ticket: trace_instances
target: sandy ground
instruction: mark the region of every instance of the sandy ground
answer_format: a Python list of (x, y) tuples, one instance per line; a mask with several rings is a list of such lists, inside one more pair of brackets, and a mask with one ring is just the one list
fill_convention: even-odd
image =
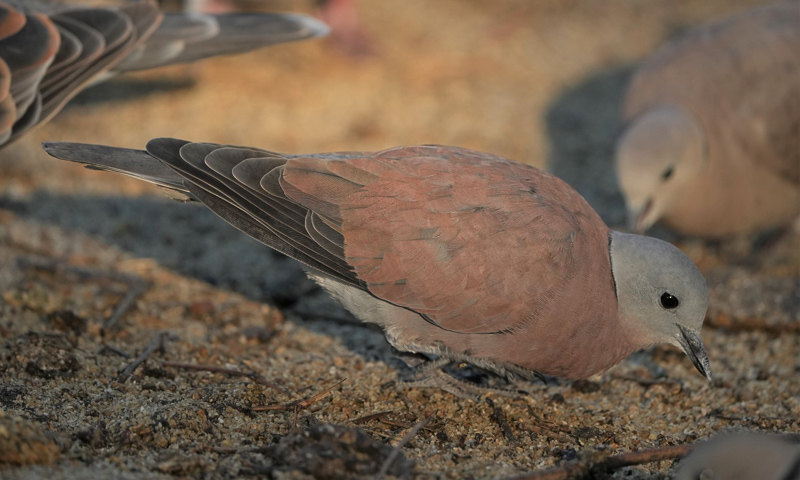
[[(752, 254), (738, 245), (706, 245), (686, 239), (679, 243), (708, 276), (712, 302), (704, 335), (716, 380), (709, 385), (681, 352), (663, 347), (637, 354), (605, 374), (586, 382), (531, 384), (526, 397), (465, 400), (431, 388), (399, 391), (386, 384), (410, 376), (378, 331), (358, 324), (303, 276), (298, 266), (244, 236), (204, 209), (163, 199), (155, 189), (124, 177), (94, 172), (44, 157), (36, 145), (44, 139), (103, 143), (134, 148), (157, 136), (256, 146), (290, 153), (374, 149), (414, 143), (453, 144), (492, 152), (551, 170), (577, 187), (612, 226), (622, 222), (622, 202), (608, 165), (617, 125), (616, 109), (635, 62), (687, 26), (759, 3), (746, 1), (533, 2), (526, 0), (406, 0), (391, 2), (359, 2), (362, 19), (374, 42), (375, 55), (355, 59), (325, 40), (282, 46), (246, 55), (123, 77), (85, 92), (54, 120), (0, 156), (0, 478), (372, 478), (413, 425), (429, 421), (405, 446), (387, 474), (415, 478), (498, 478), (581, 459), (697, 441), (728, 429), (800, 432), (800, 234), (794, 231)], [(675, 465), (666, 461), (618, 470), (617, 478), (665, 478)], [(103, 325), (130, 292), (143, 292), (115, 325)], [(250, 375), (188, 370), (177, 363), (210, 365)], [(261, 411), (256, 406), (284, 406), (310, 397), (308, 409)], [(132, 372), (125, 370), (148, 348), (149, 357)]]

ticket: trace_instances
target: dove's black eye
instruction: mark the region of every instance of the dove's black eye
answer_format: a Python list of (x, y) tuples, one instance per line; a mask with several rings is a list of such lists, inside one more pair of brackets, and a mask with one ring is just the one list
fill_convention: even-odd
[(661, 176), (663, 181), (665, 181), (671, 177), (674, 172), (674, 170), (673, 166), (669, 166), (668, 168), (663, 171)]
[(678, 307), (679, 303), (679, 299), (668, 292), (665, 292), (661, 295), (660, 300), (661, 306), (666, 309), (673, 309)]

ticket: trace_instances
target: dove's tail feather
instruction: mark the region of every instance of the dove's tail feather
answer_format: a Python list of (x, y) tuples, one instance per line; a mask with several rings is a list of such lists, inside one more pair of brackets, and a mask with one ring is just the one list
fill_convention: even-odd
[(167, 13), (156, 31), (128, 57), (114, 68), (116, 72), (146, 69), (171, 64), (191, 62), (214, 56), (242, 53), (271, 45), (301, 40), (326, 35), (329, 29), (325, 24), (313, 18), (303, 15), (288, 13), (238, 13), (215, 15), (192, 13)]
[(109, 171), (124, 174), (183, 195), (178, 200), (190, 200), (194, 198), (184, 184), (183, 178), (159, 160), (143, 150), (130, 149), (88, 144), (65, 142), (47, 142), (42, 145), (48, 154), (60, 159), (84, 164), (85, 168)]

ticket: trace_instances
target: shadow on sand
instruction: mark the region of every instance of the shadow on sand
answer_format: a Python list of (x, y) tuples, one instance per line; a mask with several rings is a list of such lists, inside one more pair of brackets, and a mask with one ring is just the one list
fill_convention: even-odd
[[(199, 204), (184, 204), (155, 197), (128, 198), (124, 197), (98, 197), (74, 195), (60, 195), (39, 191), (21, 202), (0, 196), (0, 207), (28, 220), (86, 234), (137, 257), (154, 259), (163, 266), (185, 276), (202, 280), (212, 285), (241, 294), (253, 300), (304, 313), (300, 322), (311, 330), (336, 338), (351, 350), (369, 360), (382, 360), (397, 367), (400, 363), (393, 355), (379, 329), (359, 323), (306, 276), (298, 263), (248, 237)], [(329, 318), (352, 319), (352, 323), (335, 321)]]
[(595, 73), (580, 83), (566, 90), (549, 106), (545, 117), (550, 146), (548, 158), (548, 170), (574, 187), (595, 208), (606, 223), (612, 228), (624, 224), (625, 220), (624, 202), (614, 173), (613, 162), (614, 144), (621, 127), (618, 112), (629, 80), (633, 72), (633, 66), (625, 66)]

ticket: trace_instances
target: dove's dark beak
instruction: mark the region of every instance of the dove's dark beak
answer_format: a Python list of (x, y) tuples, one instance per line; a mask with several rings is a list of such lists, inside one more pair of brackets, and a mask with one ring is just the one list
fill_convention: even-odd
[(691, 361), (698, 371), (711, 382), (711, 372), (709, 360), (701, 339), (700, 334), (678, 324), (677, 325), (680, 332), (678, 339)]

